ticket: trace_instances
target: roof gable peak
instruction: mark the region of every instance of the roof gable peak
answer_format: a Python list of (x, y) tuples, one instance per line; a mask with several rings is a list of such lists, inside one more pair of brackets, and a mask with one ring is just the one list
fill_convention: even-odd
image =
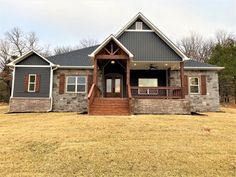
[(112, 34), (102, 42), (92, 53), (88, 55), (89, 57), (94, 58), (97, 53), (106, 46), (109, 42), (113, 40), (121, 49), (125, 51), (130, 58), (132, 58), (135, 56), (119, 41), (118, 41), (116, 37)]
[(183, 59), (181, 60), (187, 60), (189, 59), (175, 44), (166, 36), (150, 21), (140, 12), (138, 12), (122, 29), (114, 36), (117, 38), (119, 38), (130, 26), (131, 25), (139, 18), (157, 35), (171, 48)]

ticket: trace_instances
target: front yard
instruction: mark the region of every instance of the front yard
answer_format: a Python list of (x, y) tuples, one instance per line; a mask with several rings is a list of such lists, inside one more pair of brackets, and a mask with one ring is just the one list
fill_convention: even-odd
[(230, 108), (222, 108), (223, 112), (217, 113), (207, 113), (208, 116), (154, 115), (145, 116), (115, 117), (91, 117), (74, 113), (52, 113), (8, 114), (4, 114), (7, 110), (7, 106), (0, 106), (0, 176), (63, 176), (67, 177), (74, 176), (142, 176), (146, 177), (155, 176), (167, 177), (174, 176), (200, 176), (213, 177), (220, 176), (225, 177), (232, 176), (236, 176), (236, 109)]

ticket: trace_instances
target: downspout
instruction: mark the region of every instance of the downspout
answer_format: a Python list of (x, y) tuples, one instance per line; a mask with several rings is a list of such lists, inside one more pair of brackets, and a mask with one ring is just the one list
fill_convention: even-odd
[(48, 111), (47, 109), (47, 112), (51, 112), (52, 111), (53, 99), (52, 95), (53, 85), (53, 71), (59, 68), (57, 67), (60, 65), (55, 65), (55, 68), (51, 68), (54, 66), (51, 67), (50, 76), (50, 91), (49, 95), (50, 101), (50, 107)]

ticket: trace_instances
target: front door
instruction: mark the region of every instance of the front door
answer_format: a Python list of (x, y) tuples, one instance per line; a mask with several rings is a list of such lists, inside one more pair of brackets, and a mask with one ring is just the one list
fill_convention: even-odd
[(122, 77), (118, 75), (112, 75), (110, 76), (106, 76), (105, 79), (105, 97), (121, 97), (122, 95)]

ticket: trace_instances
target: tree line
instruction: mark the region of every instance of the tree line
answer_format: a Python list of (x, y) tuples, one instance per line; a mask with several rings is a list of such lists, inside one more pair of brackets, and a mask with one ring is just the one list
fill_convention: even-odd
[[(191, 33), (176, 42), (176, 44), (188, 57), (192, 59), (200, 62), (204, 62), (212, 64), (219, 66), (225, 67), (225, 69), (219, 72), (219, 85), (220, 91), (221, 101), (228, 102), (230, 99), (230, 97), (234, 97), (234, 101), (236, 104), (236, 38), (233, 33), (229, 33), (225, 31), (217, 31), (213, 38), (207, 39), (196, 33)], [(90, 38), (81, 40), (78, 45), (72, 46), (58, 46), (52, 49), (49, 45), (40, 46), (39, 38), (35, 32), (25, 32), (19, 28), (15, 27), (9, 31), (7, 31), (2, 39), (0, 39), (0, 100), (6, 101), (9, 99), (11, 87), (11, 71), (6, 65), (10, 62), (21, 56), (28, 51), (33, 50), (39, 53), (43, 56), (47, 57), (53, 55), (62, 54), (74, 50), (87, 47), (93, 46), (98, 44), (98, 41)]]

